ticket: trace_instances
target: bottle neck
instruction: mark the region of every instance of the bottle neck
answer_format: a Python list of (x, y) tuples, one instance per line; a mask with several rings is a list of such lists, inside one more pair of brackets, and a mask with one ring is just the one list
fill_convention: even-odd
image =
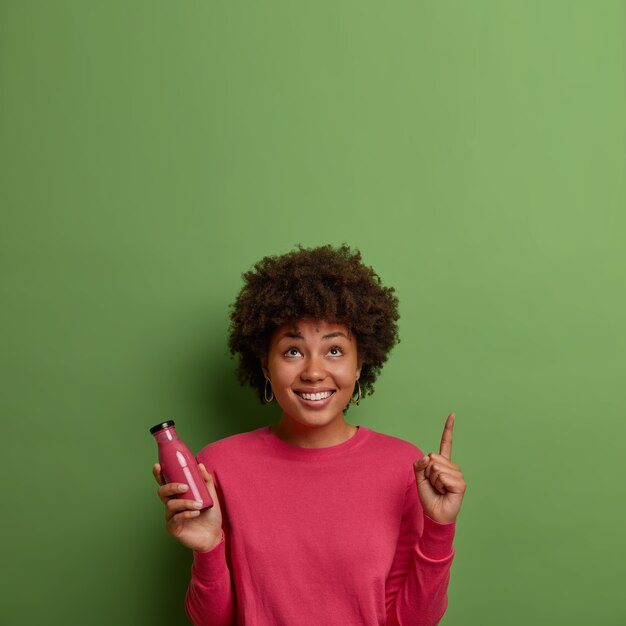
[(153, 434), (155, 438), (158, 443), (165, 443), (169, 441), (178, 440), (179, 438), (176, 432), (174, 427), (170, 427), (161, 430)]

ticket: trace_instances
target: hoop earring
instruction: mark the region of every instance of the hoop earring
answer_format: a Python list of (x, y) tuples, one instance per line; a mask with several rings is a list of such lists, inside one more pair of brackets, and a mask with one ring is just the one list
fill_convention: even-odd
[(354, 395), (354, 391), (352, 395), (352, 396), (350, 400), (350, 403), (358, 406), (362, 397), (360, 385), (360, 384), (357, 378), (356, 382), (357, 388), (357, 397), (355, 401)]
[[(273, 401), (274, 397), (273, 388), (272, 390), (270, 378), (266, 377), (265, 378), (264, 397), (265, 403), (269, 403)], [(270, 389), (271, 393), (269, 398), (268, 399), (267, 387), (268, 381), (270, 384)]]

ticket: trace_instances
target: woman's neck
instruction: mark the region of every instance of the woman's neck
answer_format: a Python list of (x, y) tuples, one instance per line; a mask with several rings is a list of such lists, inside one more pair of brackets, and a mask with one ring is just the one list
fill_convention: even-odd
[(294, 446), (305, 448), (323, 448), (341, 444), (353, 437), (356, 433), (358, 428), (342, 420), (336, 424), (328, 424), (323, 426), (315, 427), (304, 426), (294, 422), (283, 416), (280, 422), (270, 427), (271, 432), (280, 439)]

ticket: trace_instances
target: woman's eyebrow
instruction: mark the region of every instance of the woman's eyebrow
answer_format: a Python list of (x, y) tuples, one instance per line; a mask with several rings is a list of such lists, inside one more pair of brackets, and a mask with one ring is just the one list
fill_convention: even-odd
[(347, 339), (349, 339), (349, 338), (345, 333), (338, 331), (336, 331), (323, 336), (322, 339), (323, 340), (329, 339), (337, 337), (343, 337)]
[[(332, 339), (338, 337), (343, 337), (349, 340), (349, 337), (344, 333), (340, 331), (335, 331), (322, 336), (322, 340)], [(281, 339), (289, 338), (290, 339), (304, 339), (303, 335), (297, 332), (287, 331), (281, 337)]]

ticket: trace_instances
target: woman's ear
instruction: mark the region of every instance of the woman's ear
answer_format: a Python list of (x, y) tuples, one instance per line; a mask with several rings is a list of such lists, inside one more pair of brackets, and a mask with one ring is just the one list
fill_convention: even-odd
[(266, 379), (269, 379), (269, 370), (267, 366), (267, 358), (265, 357), (261, 359), (261, 367), (264, 375)]
[(361, 371), (363, 363), (361, 359), (360, 358), (357, 364), (356, 376), (356, 380), (360, 379)]

